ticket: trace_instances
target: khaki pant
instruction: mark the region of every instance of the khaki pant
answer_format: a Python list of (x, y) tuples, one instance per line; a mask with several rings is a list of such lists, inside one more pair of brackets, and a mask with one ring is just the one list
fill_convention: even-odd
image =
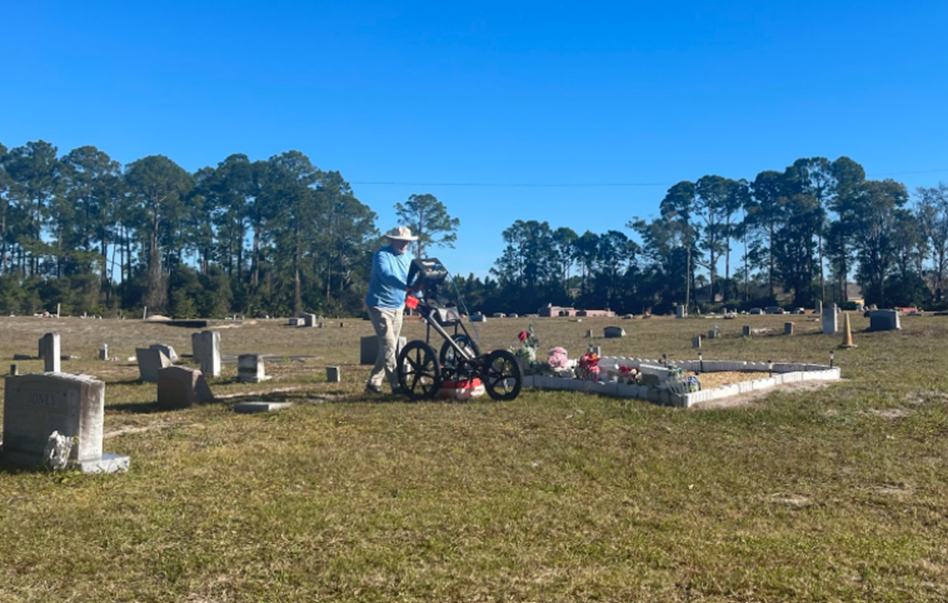
[(370, 374), (367, 384), (374, 387), (382, 387), (383, 377), (387, 380), (393, 390), (399, 387), (396, 371), (396, 350), (403, 319), (403, 308), (391, 309), (386, 309), (368, 306), (368, 313), (378, 338), (378, 355), (374, 366)]

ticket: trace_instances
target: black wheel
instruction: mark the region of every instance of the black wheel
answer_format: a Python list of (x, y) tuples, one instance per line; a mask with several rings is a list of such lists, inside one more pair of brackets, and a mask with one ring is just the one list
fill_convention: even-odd
[[(471, 358), (478, 356), (480, 353), (477, 344), (468, 336), (464, 334), (458, 334), (452, 338), (459, 347), (465, 350), (472, 352)], [(442, 367), (448, 364), (456, 364), (455, 357), (457, 353), (449, 341), (445, 341), (440, 350), (439, 359)]]
[(522, 374), (520, 366), (513, 354), (505, 350), (496, 350), (488, 354), (483, 370), (483, 383), (488, 394), (492, 399), (504, 401), (513, 400), (519, 395), (522, 385)]
[(398, 357), (396, 367), (398, 380), (403, 392), (413, 401), (434, 397), (440, 388), (442, 383), (440, 365), (433, 349), (423, 341), (411, 341), (401, 351)]

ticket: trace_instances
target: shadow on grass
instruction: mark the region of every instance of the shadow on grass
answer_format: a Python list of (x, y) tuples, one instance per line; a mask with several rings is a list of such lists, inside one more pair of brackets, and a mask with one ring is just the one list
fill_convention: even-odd
[(112, 404), (105, 407), (106, 410), (112, 412), (120, 412), (134, 414), (151, 414), (159, 412), (164, 412), (164, 409), (159, 408), (157, 401), (152, 401), (148, 402), (135, 402)]

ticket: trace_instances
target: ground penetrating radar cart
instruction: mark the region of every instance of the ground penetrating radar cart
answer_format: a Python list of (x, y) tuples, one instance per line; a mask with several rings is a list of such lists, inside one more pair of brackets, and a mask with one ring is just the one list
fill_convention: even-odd
[[(448, 272), (437, 258), (413, 259), (409, 272), (408, 281), (412, 289), (421, 293), (423, 298), (411, 296), (407, 297), (406, 306), (416, 310), (426, 324), (426, 341), (414, 340), (408, 343), (398, 355), (396, 368), (398, 380), (402, 390), (412, 401), (434, 398), (445, 384), (473, 384), (480, 381), (489, 396), (495, 400), (512, 400), (518, 396), (522, 387), (522, 372), (514, 355), (506, 350), (496, 350), (481, 355), (476, 342), (462, 322), (463, 303), (458, 293), (458, 304), (453, 304), (440, 294), (439, 288), (448, 277)], [(445, 339), (437, 355), (430, 343), (432, 330)]]

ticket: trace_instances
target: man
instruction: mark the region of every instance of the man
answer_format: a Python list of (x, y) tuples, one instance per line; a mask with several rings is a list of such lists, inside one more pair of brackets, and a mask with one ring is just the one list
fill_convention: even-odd
[(368, 291), (365, 301), (370, 319), (378, 337), (378, 356), (366, 385), (366, 392), (382, 393), (383, 376), (387, 380), (393, 392), (397, 393), (399, 389), (396, 371), (396, 347), (402, 325), (403, 311), (407, 292), (411, 291), (407, 282), (412, 256), (407, 250), (410, 242), (419, 240), (407, 227), (397, 226), (384, 235), (389, 239), (389, 245), (374, 253)]

